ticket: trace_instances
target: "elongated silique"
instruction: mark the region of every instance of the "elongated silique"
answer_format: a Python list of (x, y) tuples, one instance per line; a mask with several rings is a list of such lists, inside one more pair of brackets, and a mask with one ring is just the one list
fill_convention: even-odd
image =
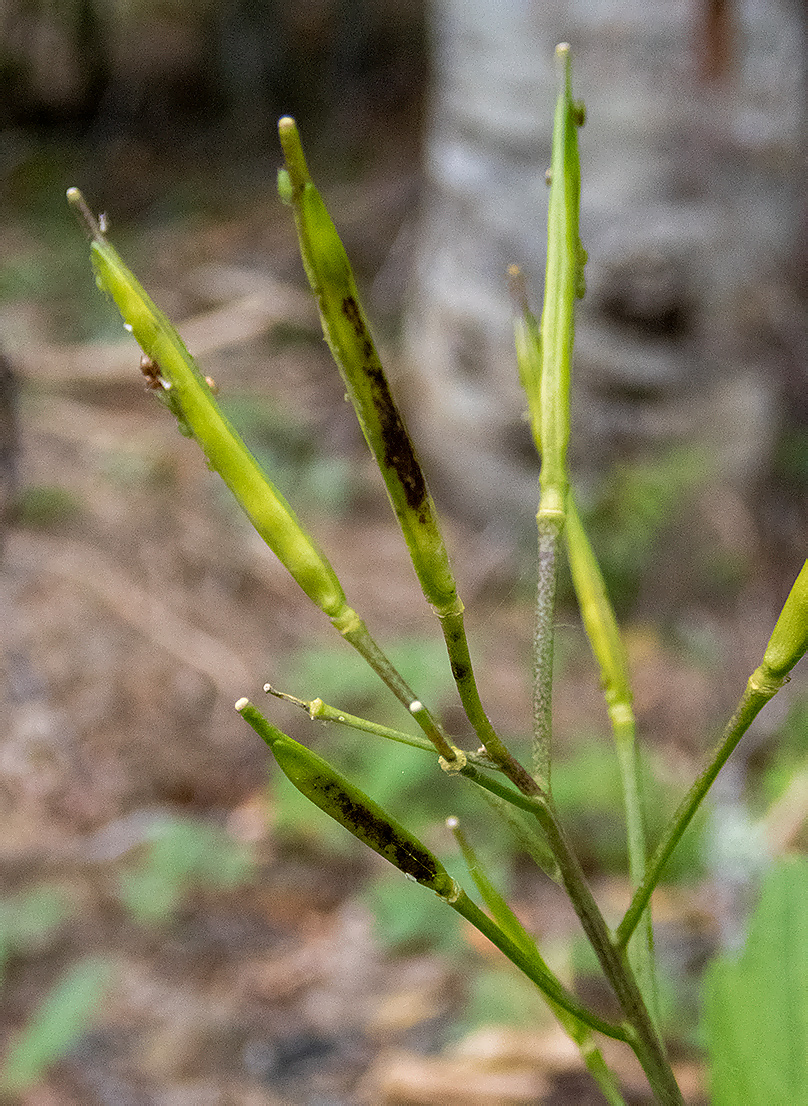
[(294, 120), (287, 116), (279, 121), (279, 133), (287, 164), (279, 177), (279, 194), (293, 209), (304, 267), (319, 308), (324, 334), (344, 381), (364, 436), (378, 465), (426, 598), (439, 611), (452, 609), (458, 605), (456, 587), (431, 496), (404, 421), (393, 398), (342, 242), (320, 195), (310, 177)]
[(330, 617), (339, 621), (349, 610), (343, 590), (331, 565), (318, 549), (279, 490), (272, 484), (216, 402), (209, 384), (196, 365), (175, 328), (155, 304), (109, 242), (101, 234), (91, 242), (91, 257), (99, 287), (113, 298), (126, 324), (146, 354), (154, 361), (158, 384), (164, 389), (167, 404), (177, 417), (184, 432), (193, 436), (203, 450), (211, 468), (218, 472), (263, 538), (311, 600)]
[(236, 709), (267, 744), (281, 769), (293, 785), (307, 798), (356, 837), (408, 876), (450, 902), (457, 900), (459, 888), (440, 861), (408, 830), (386, 812), (359, 788), (344, 777), (322, 757), (289, 737), (266, 720), (246, 698), (236, 702)]

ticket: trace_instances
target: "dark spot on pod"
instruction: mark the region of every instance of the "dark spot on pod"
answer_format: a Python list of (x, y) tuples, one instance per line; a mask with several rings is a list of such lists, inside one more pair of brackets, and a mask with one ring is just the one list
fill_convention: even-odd
[(345, 316), (354, 328), (357, 335), (362, 336), (365, 332), (365, 326), (357, 303), (354, 297), (345, 297), (342, 302), (342, 309)]
[(464, 664), (452, 662), (451, 667), (453, 677), (457, 682), (461, 682), (467, 678), (469, 674), (468, 666)]
[(388, 383), (365, 326), (355, 297), (346, 297), (342, 302), (343, 313), (353, 327), (357, 336), (361, 339), (365, 362), (363, 370), (370, 383), (372, 399), (379, 421), (384, 447), (384, 463), (396, 471), (404, 491), (408, 506), (419, 513), (419, 522), (426, 523), (430, 512), (426, 509), (427, 491), (425, 480), (408, 433), (390, 392)]
[(380, 818), (363, 804), (359, 803), (338, 784), (320, 781), (320, 789), (327, 804), (326, 808), (340, 821), (357, 832), (366, 843), (387, 858), (398, 868), (418, 881), (430, 883), (438, 877), (439, 873), (435, 858), (413, 838), (402, 839), (390, 823)]
[(155, 390), (162, 388), (162, 380), (160, 374), (160, 365), (145, 353), (141, 356), (140, 363), (140, 369), (146, 379), (146, 385), (148, 389)]

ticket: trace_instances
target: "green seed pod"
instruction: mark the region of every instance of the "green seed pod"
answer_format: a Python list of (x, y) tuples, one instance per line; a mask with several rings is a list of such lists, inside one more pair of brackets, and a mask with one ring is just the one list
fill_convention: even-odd
[(541, 322), (542, 354), (541, 385), (541, 431), (542, 465), (540, 477), (543, 512), (563, 516), (567, 486), (566, 454), (570, 429), (569, 393), (574, 327), (574, 301), (585, 292), (584, 269), (587, 255), (581, 244), (579, 234), (580, 173), (577, 132), (584, 119), (583, 105), (572, 100), (570, 47), (562, 42), (556, 49), (560, 72), (560, 88), (557, 100), (553, 134), (549, 198), (547, 263), (544, 305)]
[(281, 198), (293, 206), (303, 264), (312, 290), (317, 300), (324, 332), (366, 440), (377, 463), (404, 536), (424, 595), (439, 613), (462, 610), (437, 518), (435, 507), (404, 421), (395, 403), (364, 312), (348, 258), (331, 217), (308, 172), (296, 124), (286, 116), (279, 122), (279, 133), (286, 160), (286, 176), (280, 184)]
[(435, 892), (438, 896), (452, 903), (457, 899), (460, 889), (437, 858), (413, 835), (363, 792), (337, 772), (326, 760), (273, 727), (247, 699), (240, 699), (236, 704), (236, 709), (269, 746), (280, 768), (295, 787), (307, 798), (356, 837), (412, 879)]
[(218, 472), (251, 520), (257, 531), (312, 601), (341, 629), (359, 620), (347, 604), (345, 594), (332, 567), (303, 528), (289, 504), (268, 478), (217, 404), (210, 384), (199, 370), (175, 328), (154, 303), (102, 233), (77, 189), (68, 191), (68, 201), (76, 208), (92, 236), (91, 256), (98, 286), (113, 299), (129, 329), (147, 356), (141, 366), (149, 386), (176, 417), (182, 433), (197, 440), (213, 470)]
[(756, 673), (764, 680), (781, 684), (787, 680), (790, 671), (808, 650), (808, 560), (806, 560), (787, 598), (765, 651), (762, 664)]

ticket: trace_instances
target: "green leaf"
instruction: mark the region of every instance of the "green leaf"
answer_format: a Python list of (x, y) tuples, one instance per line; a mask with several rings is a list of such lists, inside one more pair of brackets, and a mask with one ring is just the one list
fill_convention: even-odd
[(806, 1101), (808, 1075), (808, 860), (802, 856), (779, 860), (767, 875), (758, 906), (752, 918), (747, 942), (740, 956), (722, 955), (710, 966), (705, 982), (705, 1014), (713, 1106), (789, 1106)]
[(70, 968), (61, 981), (51, 991), (28, 1025), (16, 1041), (0, 1074), (0, 1090), (20, 1092), (36, 1083), (48, 1067), (65, 1055), (74, 1044), (86, 1031), (94, 1013), (110, 984), (111, 964), (101, 959), (87, 958)]

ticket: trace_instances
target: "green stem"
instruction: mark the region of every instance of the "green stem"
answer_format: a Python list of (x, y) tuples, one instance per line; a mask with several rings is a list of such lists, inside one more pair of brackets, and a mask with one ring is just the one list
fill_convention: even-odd
[[(567, 501), (566, 541), (572, 578), (585, 630), (601, 674), (601, 682), (609, 716), (617, 755), (625, 807), (630, 877), (634, 889), (640, 886), (645, 875), (646, 857), (645, 829), (640, 798), (639, 772), (635, 736), (635, 722), (626, 656), (617, 621), (598, 562), (577, 510), (574, 495), (570, 492)], [(629, 951), (639, 982), (652, 1010), (656, 1014), (656, 985), (653, 954), (653, 930), (650, 910), (646, 913), (643, 937), (632, 942)]]
[(519, 780), (525, 781), (530, 778), (526, 770), (511, 753), (494, 729), (482, 705), (474, 675), (464, 623), (462, 605), (458, 607), (435, 608), (441, 623), (453, 674), (464, 711), (478, 738), (493, 763), (515, 782)]
[(533, 652), (533, 772), (543, 791), (550, 795), (552, 736), (552, 692), (558, 545), (564, 522), (563, 516), (557, 514), (547, 515), (540, 508), (537, 518), (539, 535), (538, 544), (537, 590), (534, 627)]
[[(311, 719), (336, 723), (374, 734), (392, 741), (432, 753), (434, 753), (434, 744), (427, 739), (412, 735), (348, 713), (324, 702), (319, 697), (309, 702), (278, 690), (268, 683), (264, 685), (264, 691), (305, 710)], [(464, 753), (467, 759), (475, 754)]]
[(721, 769), (761, 709), (773, 696), (778, 688), (755, 686), (754, 677), (750, 677), (744, 694), (719, 743), (716, 747), (707, 766), (691, 787), (672, 819), (650, 861), (641, 884), (634, 895), (632, 901), (615, 934), (619, 947), (624, 948), (636, 928), (669, 859)]
[[(645, 828), (640, 799), (639, 774), (633, 710), (629, 708), (629, 712), (621, 719), (614, 710), (610, 710), (626, 815), (627, 838), (631, 884), (634, 889), (642, 885), (646, 868), (646, 845)], [(643, 993), (654, 1017), (658, 1022), (658, 1002), (654, 952), (653, 919), (649, 908), (644, 915), (642, 931), (628, 946), (629, 955)]]
[(587, 883), (583, 870), (568, 841), (550, 800), (532, 777), (528, 777), (528, 783), (520, 788), (528, 799), (532, 799), (531, 810), (537, 819), (558, 866), (561, 881), (602, 968), (613, 989), (627, 1020), (634, 1030), (630, 1043), (661, 1102), (668, 1104), (680, 1104), (682, 1099), (657, 1030), (640, 990), (624, 949), (615, 942)]
[(581, 1006), (578, 1002), (545, 966), (541, 957), (511, 940), (496, 923), (481, 910), (462, 890), (456, 901), (448, 904), (489, 939), (493, 944), (552, 1000), (586, 1025), (612, 1038), (634, 1044), (630, 1027), (606, 1021)]
[(564, 886), (604, 972), (614, 991), (626, 1019), (636, 1034), (630, 1043), (660, 1101), (667, 1104), (681, 1104), (683, 1100), (668, 1061), (660, 1038), (629, 963), (625, 951), (615, 943), (588, 885), (583, 872), (549, 803), (544, 802), (537, 809), (537, 816), (558, 864)]
[[(534, 940), (511, 909), (488, 875), (455, 816), (447, 820), (447, 825), (452, 831), (461, 849), (465, 862), (483, 900), (497, 923), (510, 939), (525, 949), (529, 955), (537, 957), (546, 970), (550, 971), (540, 954)], [(625, 1105), (613, 1074), (608, 1068), (592, 1038), (591, 1029), (547, 996), (547, 1002), (556, 1018), (579, 1049), (585, 1065), (603, 1091), (608, 1102)]]

